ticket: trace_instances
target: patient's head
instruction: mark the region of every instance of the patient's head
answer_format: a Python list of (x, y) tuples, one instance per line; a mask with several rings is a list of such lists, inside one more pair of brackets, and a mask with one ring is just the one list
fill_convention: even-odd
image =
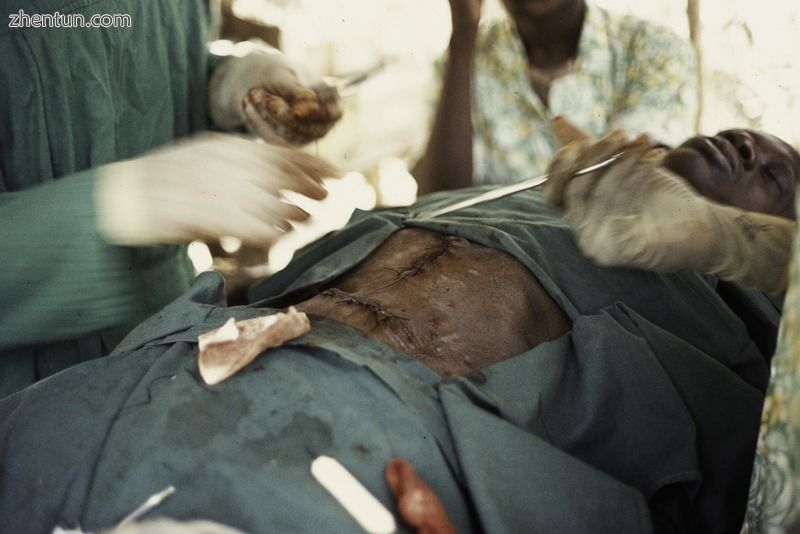
[(582, 5), (583, 0), (502, 0), (504, 6), (511, 16), (516, 19), (552, 13), (564, 8), (576, 5)]
[(774, 136), (750, 130), (725, 130), (712, 137), (699, 136), (691, 138), (669, 153), (663, 162), (666, 167), (687, 179), (701, 194), (718, 202), (750, 210), (796, 219), (794, 200), (800, 174), (800, 153), (783, 141)]

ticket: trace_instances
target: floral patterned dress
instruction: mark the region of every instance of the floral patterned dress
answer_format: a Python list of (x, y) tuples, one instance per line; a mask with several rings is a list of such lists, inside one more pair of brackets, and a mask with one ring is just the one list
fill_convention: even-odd
[[(749, 503), (744, 532), (751, 533), (781, 533), (800, 518), (800, 268), (797, 255), (790, 271), (788, 289), (784, 303), (781, 327), (776, 353), (772, 361), (772, 373), (763, 411), (758, 445), (751, 485)], [(795, 243), (795, 254), (800, 250), (800, 233)]]
[(548, 125), (553, 116), (562, 115), (592, 135), (600, 135), (614, 128), (622, 128), (633, 134), (648, 131), (659, 141), (669, 144), (679, 143), (693, 133), (693, 122), (697, 107), (694, 53), (689, 43), (665, 28), (628, 16), (616, 15), (587, 2), (587, 12), (576, 59), (570, 72), (552, 82), (546, 106), (532, 88), (526, 55), (512, 20), (505, 18), (482, 27), (478, 35), (473, 83), (474, 179), (476, 184), (498, 184), (519, 181), (542, 173), (559, 146)]

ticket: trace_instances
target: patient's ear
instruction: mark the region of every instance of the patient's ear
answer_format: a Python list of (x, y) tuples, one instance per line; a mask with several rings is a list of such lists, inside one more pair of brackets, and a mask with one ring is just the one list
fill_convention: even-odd
[(554, 134), (559, 143), (563, 146), (575, 141), (582, 140), (590, 140), (591, 136), (580, 128), (576, 126), (564, 117), (559, 115), (553, 118), (550, 123)]

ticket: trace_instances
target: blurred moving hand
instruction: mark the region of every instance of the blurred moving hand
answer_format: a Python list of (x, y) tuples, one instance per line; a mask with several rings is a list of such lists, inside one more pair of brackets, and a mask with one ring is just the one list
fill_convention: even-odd
[(292, 190), (314, 199), (323, 199), (327, 193), (321, 183), (322, 178), (334, 175), (334, 169), (324, 161), (294, 149), (274, 146), (228, 134), (204, 134), (134, 159), (101, 167), (95, 191), (98, 229), (107, 240), (118, 245), (137, 246), (188, 242), (195, 239), (207, 239), (228, 236), (239, 238), (245, 243), (257, 246), (268, 246), (290, 228), (289, 220), (302, 221), (308, 218), (307, 212), (281, 199), (280, 190)]
[(336, 88), (313, 76), (301, 65), (292, 62), (281, 53), (262, 43), (247, 42), (237, 44), (237, 55), (227, 59), (214, 70), (209, 83), (209, 109), (212, 120), (220, 128), (231, 130), (244, 125), (251, 131), (269, 142), (277, 143), (284, 142), (300, 145), (308, 143), (324, 136), (342, 116), (338, 92)]
[[(615, 132), (596, 142), (574, 132), (573, 141), (562, 149), (551, 162), (545, 196), (550, 203), (563, 210), (575, 230), (578, 245), (585, 254), (600, 265), (631, 267), (666, 272), (692, 270), (715, 274), (725, 279), (774, 293), (784, 290), (795, 225), (790, 220), (718, 204), (699, 195), (683, 178), (660, 166), (666, 150), (652, 147), (649, 138), (642, 136), (631, 142), (623, 132)], [(576, 177), (577, 171), (620, 152), (624, 154), (611, 166)]]

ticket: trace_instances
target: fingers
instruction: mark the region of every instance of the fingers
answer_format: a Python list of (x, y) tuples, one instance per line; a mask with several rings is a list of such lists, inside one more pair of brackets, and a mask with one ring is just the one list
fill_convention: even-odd
[(282, 190), (291, 190), (317, 200), (324, 199), (327, 193), (321, 182), (322, 178), (335, 174), (333, 167), (324, 161), (294, 149), (270, 145), (236, 136), (218, 134), (203, 137), (187, 160), (187, 164), (196, 165), (195, 178), (185, 186), (199, 188), (191, 197), (197, 200), (202, 194), (202, 216), (193, 229), (208, 237), (233, 236), (247, 243), (260, 246), (270, 244), (292, 227), (289, 221), (306, 221), (310, 215), (300, 208), (280, 198)]
[(573, 225), (578, 226), (589, 220), (602, 220), (608, 213), (624, 212), (630, 209), (628, 203), (637, 201), (629, 193), (626, 186), (629, 179), (635, 175), (634, 170), (639, 163), (641, 152), (633, 146), (628, 146), (621, 157), (610, 166), (600, 170), (582, 175), (573, 177), (565, 187), (564, 198), (564, 209), (568, 219)]
[(585, 201), (596, 183), (608, 169), (617, 166), (618, 162), (597, 171), (579, 175), (580, 171), (625, 151), (630, 150), (632, 146), (639, 146), (643, 140), (639, 138), (634, 143), (630, 142), (626, 134), (618, 130), (611, 133), (594, 143), (590, 143), (588, 138), (581, 137), (562, 148), (551, 163), (548, 173), (548, 183), (545, 189), (545, 197), (552, 205), (566, 210), (570, 209), (569, 201), (574, 204), (576, 200)]
[(231, 191), (226, 195), (217, 195), (213, 202), (201, 213), (197, 213), (197, 219), (189, 224), (192, 229), (206, 238), (212, 237), (231, 236), (241, 239), (245, 243), (256, 246), (269, 246), (285, 233), (294, 229), (290, 221), (302, 222), (311, 217), (306, 211), (271, 194), (253, 184), (243, 183), (238, 186), (231, 186)]
[(551, 125), (554, 134), (559, 143), (563, 146), (575, 141), (584, 140), (589, 141), (592, 137), (587, 133), (562, 116), (557, 116), (551, 120)]
[[(577, 244), (584, 254), (600, 265), (672, 270), (687, 268), (698, 254), (696, 245), (701, 234), (710, 232), (686, 230), (700, 228), (707, 220), (706, 212), (683, 180), (660, 167), (665, 151), (654, 147), (649, 135), (641, 135), (632, 141), (621, 132), (613, 132), (594, 144), (583, 137), (571, 142), (558, 153), (551, 164), (546, 194), (549, 201), (563, 209), (566, 218), (574, 228)], [(610, 165), (587, 172), (579, 172), (616, 154), (620, 154)]]
[(285, 151), (277, 153), (273, 156), (273, 163), (276, 167), (275, 180), (268, 185), (275, 191), (282, 190), (290, 190), (315, 200), (323, 200), (327, 195), (327, 191), (321, 183), (322, 178), (334, 175), (332, 166), (310, 155), (295, 151)]
[(300, 151), (292, 149), (283, 149), (284, 156), (281, 161), (288, 166), (287, 172), (298, 171), (319, 183), (322, 179), (340, 175), (341, 173), (337, 168), (328, 162), (322, 159)]
[(323, 178), (334, 176), (338, 174), (333, 166), (321, 159), (292, 148), (271, 145), (249, 140), (236, 136), (220, 134), (214, 147), (210, 147), (207, 151), (217, 154), (217, 164), (226, 166), (225, 173), (217, 178), (239, 179), (253, 183), (274, 195), (280, 190), (285, 189), (291, 190), (317, 200), (327, 197), (327, 191), (321, 183)]
[[(622, 150), (629, 142), (623, 131), (615, 131), (594, 143), (586, 136), (579, 136), (560, 150), (553, 159), (548, 169), (548, 182), (545, 188), (545, 197), (548, 202), (561, 209), (565, 209), (565, 189), (574, 178), (577, 172), (589, 166), (603, 161)], [(595, 172), (590, 175), (596, 176)]]
[(292, 230), (292, 226), (288, 221), (303, 222), (309, 219), (310, 214), (296, 205), (254, 186), (252, 192), (244, 188), (241, 192), (241, 197), (236, 203), (236, 207), (266, 222), (270, 222), (284, 231)]
[(242, 212), (235, 220), (235, 224), (226, 224), (227, 230), (223, 227), (217, 228), (214, 238), (218, 238), (222, 236), (233, 236), (239, 238), (245, 245), (269, 247), (289, 230), (291, 229), (291, 225), (285, 225), (281, 228), (273, 224), (270, 224), (259, 218)]
[(245, 99), (244, 108), (245, 122), (252, 131), (260, 135), (264, 132), (266, 140), (271, 140), (276, 136), (294, 144), (304, 144), (324, 136), (342, 116), (337, 88), (321, 83), (310, 88), (300, 85), (290, 85), (281, 93), (274, 92), (262, 86), (251, 88)]
[(583, 140), (577, 140), (568, 144), (558, 151), (549, 165), (547, 170), (548, 180), (545, 185), (543, 193), (545, 200), (552, 205), (560, 209), (564, 209), (564, 190), (573, 174), (573, 170), (578, 168), (577, 163), (583, 153), (588, 145), (587, 141)]
[[(582, 169), (603, 161), (625, 150), (629, 145), (642, 146), (649, 146), (653, 144), (651, 137), (644, 132), (631, 142), (623, 130), (615, 130), (595, 142), (589, 134), (575, 125), (563, 116), (558, 116), (551, 120), (554, 136), (565, 146), (556, 155), (551, 163), (549, 173), (555, 174), (557, 183), (559, 177), (563, 179), (569, 178), (562, 175), (565, 171), (571, 174)], [(563, 202), (562, 188), (551, 188), (550, 194), (553, 204), (561, 207)], [(654, 150), (652, 157), (657, 159), (663, 157), (663, 152)], [(570, 150), (563, 149), (571, 145)]]
[(249, 131), (270, 143), (277, 144), (283, 144), (285, 141), (271, 125), (265, 121), (261, 113), (256, 108), (254, 104), (247, 98), (242, 103), (242, 110), (244, 115), (245, 125)]
[(625, 132), (620, 130), (615, 130), (594, 143), (587, 146), (577, 163), (580, 168), (585, 168), (593, 164), (603, 161), (616, 154), (622, 151), (632, 143)]
[(320, 82), (312, 87), (313, 91), (315, 92), (321, 108), (324, 112), (322, 119), (328, 122), (334, 122), (339, 120), (342, 116), (342, 110), (340, 106), (340, 97), (336, 87), (323, 82)]
[(108, 166), (107, 176), (98, 180), (99, 226), (111, 242), (126, 245), (142, 245), (187, 242), (197, 238), (235, 237), (255, 246), (269, 245), (292, 228), (291, 221), (306, 221), (310, 216), (305, 211), (281, 198), (283, 191), (291, 190), (314, 199), (323, 199), (327, 193), (321, 182), (323, 177), (334, 174), (334, 169), (322, 160), (290, 148), (269, 145), (232, 135), (208, 133), (176, 143), (130, 161)]

